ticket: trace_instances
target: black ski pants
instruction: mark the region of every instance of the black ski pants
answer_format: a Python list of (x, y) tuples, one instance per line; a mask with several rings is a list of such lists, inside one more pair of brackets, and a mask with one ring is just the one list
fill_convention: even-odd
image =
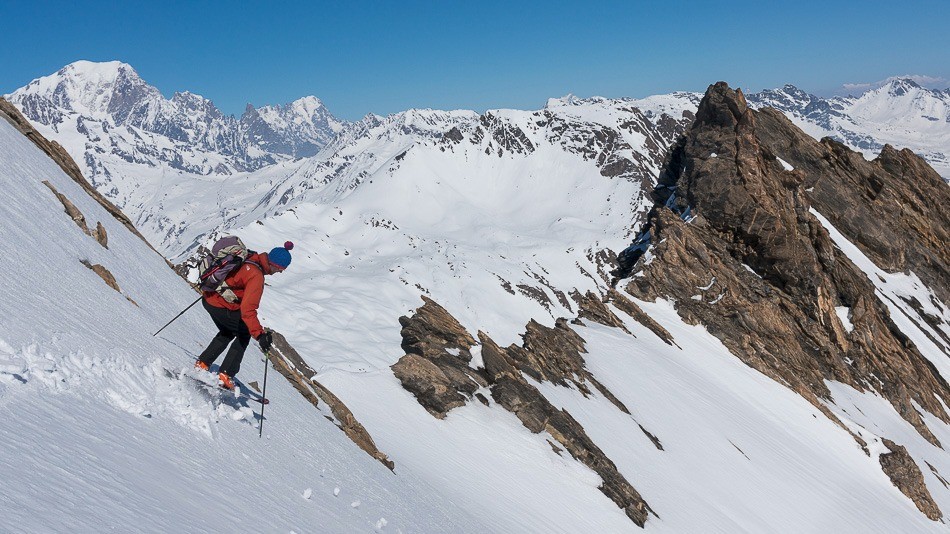
[(199, 360), (210, 366), (217, 358), (230, 344), (230, 348), (218, 371), (233, 377), (239, 372), (242, 359), (251, 338), (250, 332), (242, 318), (240, 310), (231, 310), (213, 306), (203, 299), (202, 304), (219, 330), (218, 334), (214, 337), (210, 344), (199, 356)]

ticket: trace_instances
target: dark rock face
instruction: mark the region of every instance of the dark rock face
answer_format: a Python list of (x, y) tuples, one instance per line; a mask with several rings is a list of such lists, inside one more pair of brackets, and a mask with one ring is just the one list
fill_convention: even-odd
[[(444, 419), (448, 411), (482, 395), (475, 390), (489, 386), (494, 401), (516, 415), (528, 429), (535, 433), (546, 431), (577, 460), (583, 463), (600, 475), (603, 481), (600, 490), (617, 504), (636, 524), (643, 526), (651, 509), (608, 458), (587, 435), (583, 428), (567, 411), (557, 409), (523, 376), (564, 385), (572, 384), (585, 395), (590, 395), (590, 383), (622, 411), (629, 414), (629, 410), (588, 372), (581, 354), (586, 352), (583, 339), (567, 325), (566, 320), (560, 318), (552, 329), (533, 321), (528, 323), (522, 346), (513, 345), (503, 349), (482, 332), (478, 333), (485, 368), (475, 371), (469, 365), (475, 341), (445, 309), (423, 295), (424, 304), (410, 317), (401, 317), (404, 356), (391, 368), (402, 383), (433, 416)], [(644, 430), (658, 448), (660, 442)], [(552, 448), (559, 454), (561, 449), (552, 443)]]
[(575, 290), (570, 296), (578, 303), (579, 308), (578, 313), (579, 318), (590, 320), (604, 325), (619, 328), (628, 333), (630, 333), (623, 324), (623, 323), (605, 304), (597, 295), (589, 291), (584, 296)]
[(624, 413), (631, 413), (622, 403), (586, 369), (586, 363), (582, 355), (587, 352), (582, 338), (568, 326), (567, 321), (562, 318), (556, 320), (555, 328), (548, 328), (532, 319), (527, 325), (522, 347), (511, 345), (506, 352), (512, 364), (520, 371), (540, 382), (546, 381), (565, 386), (572, 384), (586, 397), (592, 393), (586, 384), (593, 386)]
[(445, 309), (427, 297), (423, 296), (425, 303), (412, 317), (400, 317), (403, 338), (402, 347), (406, 354), (392, 368), (395, 375), (407, 390), (413, 393), (422, 406), (433, 415), (441, 419), (453, 408), (464, 405), (477, 389), (488, 385), (484, 376), (468, 365), (472, 358), (470, 350), (476, 343), (474, 339)]
[(879, 460), (883, 470), (898, 489), (914, 502), (918, 509), (934, 522), (942, 519), (942, 513), (934, 501), (924, 482), (922, 474), (919, 468), (908, 453), (905, 447), (895, 444), (892, 440), (884, 439), (883, 443), (891, 452), (880, 455)]
[(672, 336), (667, 330), (648, 315), (635, 303), (614, 289), (611, 289), (604, 298), (604, 303), (610, 303), (638, 322), (642, 324), (648, 328), (668, 345), (677, 346)]
[(486, 113), (479, 118), (480, 125), (476, 130), (472, 140), (481, 140), (481, 136), (489, 135), (497, 146), (489, 146), (489, 150), (496, 150), (499, 156), (505, 153), (529, 154), (535, 150), (534, 145), (520, 128), (506, 121), (500, 119), (491, 113)]
[[(823, 380), (837, 380), (864, 391), (872, 383), (930, 443), (939, 444), (913, 407), (912, 400), (946, 422), (950, 419), (938, 399), (950, 400), (949, 386), (909, 340), (899, 332), (866, 276), (836, 248), (820, 222), (811, 214), (802, 172), (786, 171), (759, 136), (758, 114), (747, 106), (742, 94), (721, 83), (711, 86), (699, 108), (694, 126), (672, 153), (657, 190), (659, 205), (651, 212), (649, 226), (656, 260), (642, 266), (644, 276), (635, 277), (627, 286), (628, 293), (650, 300), (660, 297), (674, 297), (680, 314), (689, 322), (703, 324), (747, 364), (784, 383), (821, 407), (817, 399), (830, 397)], [(833, 308), (843, 305), (852, 308), (854, 330), (849, 333), (842, 326)], [(688, 224), (663, 204), (693, 219)]]
[[(946, 185), (913, 154), (887, 151), (871, 164), (834, 142), (810, 140), (778, 112), (749, 110), (742, 94), (721, 83), (710, 87), (700, 105), (695, 124), (670, 154), (655, 194), (657, 201), (642, 236), (651, 243), (652, 261), (637, 261), (645, 247), (623, 255), (622, 262), (637, 262), (625, 290), (640, 299), (672, 298), (685, 322), (702, 324), (745, 363), (791, 388), (840, 424), (819, 399), (832, 400), (824, 380), (840, 381), (862, 391), (872, 388), (889, 400), (899, 414), (933, 445), (941, 446), (915, 408), (914, 402), (946, 423), (950, 418), (942, 405), (950, 400), (950, 387), (931, 364), (897, 328), (866, 275), (835, 247), (827, 231), (809, 211), (813, 204), (869, 252), (869, 256), (891, 268), (911, 268), (946, 292), (946, 216), (920, 204), (924, 193), (946, 200)], [(903, 476), (906, 492), (931, 519), (935, 516), (920, 496), (927, 492), (921, 478)], [(836, 306), (850, 307), (853, 330), (847, 332), (834, 312)], [(777, 160), (776, 156), (795, 162), (790, 172)], [(905, 243), (887, 244), (897, 232)]]
[(880, 267), (889, 271), (913, 270), (946, 303), (950, 297), (950, 216), (945, 208), (950, 204), (950, 190), (936, 172), (922, 159), (906, 149), (898, 151), (889, 145), (884, 146), (878, 158), (868, 163), (861, 155), (828, 138), (818, 143), (792, 125), (785, 116), (771, 109), (764, 109), (755, 116), (758, 122), (757, 135), (761, 144), (791, 164), (802, 181), (810, 204), (854, 243)]

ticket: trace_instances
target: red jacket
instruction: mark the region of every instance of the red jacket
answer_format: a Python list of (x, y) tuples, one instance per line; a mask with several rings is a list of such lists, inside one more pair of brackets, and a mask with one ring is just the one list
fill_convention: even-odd
[(259, 321), (257, 314), (264, 287), (264, 273), (271, 274), (271, 269), (265, 252), (251, 255), (241, 267), (227, 277), (225, 281), (229, 287), (240, 300), (235, 303), (230, 303), (216, 292), (204, 292), (203, 296), (209, 305), (230, 310), (240, 310), (242, 318), (254, 339), (258, 338), (264, 331)]

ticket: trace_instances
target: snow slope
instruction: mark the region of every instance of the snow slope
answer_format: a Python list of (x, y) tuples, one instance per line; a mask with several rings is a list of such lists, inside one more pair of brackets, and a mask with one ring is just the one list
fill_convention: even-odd
[[(237, 529), (292, 532), (479, 531), (482, 523), (404, 469), (394, 474), (360, 450), (275, 373), (269, 377), (265, 439), (256, 437), (260, 405), (201, 389), (189, 379), (168, 376), (165, 369), (186, 370), (213, 333), (213, 326), (201, 310), (191, 310), (158, 337), (150, 335), (193, 299), (194, 294), (145, 243), (129, 233), (31, 143), (5, 121), (0, 122), (0, 182), (7, 196), (0, 208), (0, 254), (6, 259), (8, 282), (0, 287), (0, 457), (0, 530), (24, 532), (106, 531), (143, 532), (227, 531)], [(101, 221), (110, 235), (108, 250), (80, 231), (41, 180), (48, 180), (81, 210), (89, 222)], [(251, 348), (240, 376), (249, 381), (261, 378), (260, 352)], [(106, 286), (81, 260), (105, 265), (115, 277), (123, 294)]]

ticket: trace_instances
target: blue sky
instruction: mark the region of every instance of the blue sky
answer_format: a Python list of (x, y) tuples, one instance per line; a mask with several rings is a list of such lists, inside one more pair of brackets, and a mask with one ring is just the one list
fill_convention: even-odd
[(699, 2), (695, 1), (561, 2), (473, 1), (463, 2), (112, 2), (0, 2), (0, 93), (6, 93), (78, 59), (98, 61), (117, 59), (131, 64), (145, 80), (167, 95), (186, 89), (212, 99), (225, 113), (240, 114), (248, 102), (258, 105), (282, 103), (310, 94), (320, 97), (334, 114), (352, 120), (370, 112), (385, 114), (413, 107), (485, 109), (503, 107), (537, 109), (551, 96), (643, 96), (676, 90), (703, 90), (718, 79), (751, 91), (792, 83), (813, 93), (829, 94), (845, 83), (871, 82), (895, 75), (914, 74), (950, 79), (950, 0), (926, 0), (843, 2), (832, 0)]

